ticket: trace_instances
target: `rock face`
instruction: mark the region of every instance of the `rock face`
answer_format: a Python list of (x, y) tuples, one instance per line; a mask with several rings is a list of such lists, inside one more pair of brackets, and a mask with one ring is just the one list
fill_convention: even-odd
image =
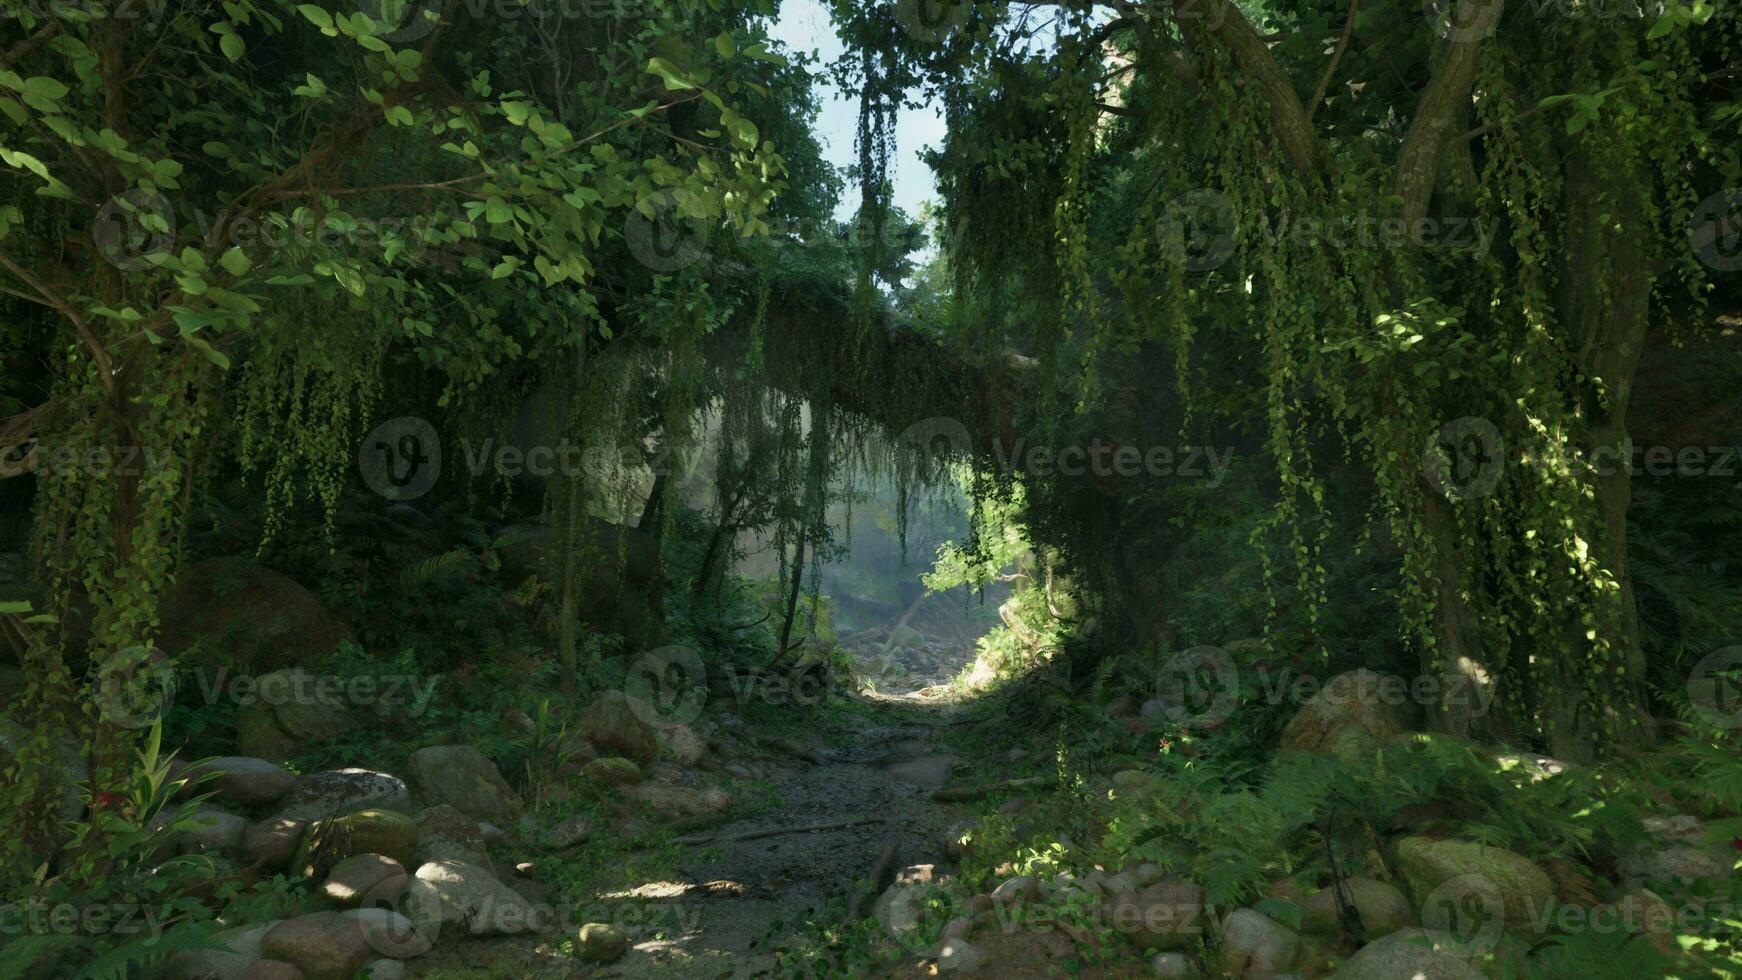
[(657, 730), (643, 715), (649, 712), (638, 708), (622, 691), (608, 691), (598, 697), (584, 710), (580, 722), (581, 731), (587, 741), (603, 755), (621, 756), (641, 764), (651, 763), (660, 751)]
[(1406, 928), (1369, 943), (1347, 960), (1334, 975), (1334, 980), (1397, 980), (1404, 977), (1413, 980), (1483, 980), (1483, 974), (1453, 953), (1458, 947), (1448, 935), (1418, 928)]
[(243, 752), (271, 761), (281, 762), (303, 752), (309, 743), (331, 739), (355, 730), (361, 724), (332, 679), (319, 676), (297, 667), (271, 672), (257, 679), (254, 697), (239, 710), (237, 719), (239, 744)]
[[(1361, 925), (1363, 936), (1373, 938), (1384, 936), (1410, 925), (1413, 919), (1413, 912), (1407, 899), (1398, 888), (1386, 883), (1366, 878), (1349, 878), (1344, 881), (1345, 893)], [(1308, 896), (1303, 905), (1302, 930), (1312, 934), (1335, 937), (1340, 931), (1336, 897), (1333, 889), (1327, 888)]]
[(407, 813), (411, 811), (411, 797), (406, 784), (394, 775), (358, 768), (315, 772), (301, 779), (287, 798), (285, 807), (278, 815), (292, 819), (313, 820), (369, 809), (384, 809)]
[(1221, 969), (1229, 976), (1241, 980), (1259, 980), (1287, 971), (1294, 963), (1300, 952), (1300, 939), (1293, 931), (1252, 909), (1238, 909), (1229, 914), (1223, 924), (1221, 941), (1218, 952)]
[(459, 926), (474, 935), (491, 934), (518, 934), (531, 931), (538, 924), (534, 907), (486, 868), (457, 861), (435, 861), (420, 866), (405, 895), (405, 906), (411, 919), (422, 926), (435, 927)]
[(508, 823), (518, 820), (524, 811), (524, 803), (507, 784), (494, 764), (474, 747), (462, 745), (427, 747), (414, 752), (409, 761), (411, 782), (428, 804), (449, 805), (475, 819)]
[(1372, 752), (1386, 739), (1403, 731), (1405, 718), (1398, 696), (1399, 691), (1408, 693), (1402, 679), (1361, 668), (1332, 678), (1302, 706), (1282, 732), (1280, 748), (1326, 752), (1346, 757), (1360, 757)]
[(185, 662), (207, 667), (233, 665), (246, 674), (258, 674), (299, 663), (313, 662), (355, 637), (349, 625), (326, 608), (315, 594), (286, 576), (237, 556), (196, 562), (181, 569), (175, 585), (161, 606), (160, 648)]
[(490, 864), (486, 842), (478, 821), (445, 804), (427, 808), (416, 815), (414, 822), (419, 832), (419, 841), (416, 853), (416, 866), (433, 861), (452, 860), (486, 866)]
[(1469, 875), (1472, 888), (1485, 882), (1503, 903), (1506, 928), (1525, 934), (1532, 933), (1544, 909), (1554, 901), (1554, 884), (1543, 871), (1526, 858), (1508, 850), (1460, 841), (1409, 837), (1396, 842), (1398, 864), (1417, 902), (1426, 903), (1436, 887)]
[(281, 766), (262, 758), (236, 756), (216, 758), (198, 767), (192, 767), (184, 774), (189, 777), (210, 773), (215, 774), (213, 778), (199, 786), (201, 790), (212, 789), (241, 806), (257, 806), (275, 802), (289, 792), (296, 783), (296, 776)]
[(415, 860), (419, 834), (416, 825), (404, 814), (382, 810), (365, 810), (339, 817), (315, 822), (304, 835), (291, 864), (293, 870), (312, 878), (319, 878), (344, 859), (361, 854), (383, 855), (404, 864)]
[(1160, 951), (1177, 951), (1194, 944), (1203, 932), (1205, 923), (1204, 890), (1190, 881), (1172, 880), (1131, 891), (1112, 889), (1103, 905), (1107, 924), (1125, 936), (1140, 949), (1154, 948)]

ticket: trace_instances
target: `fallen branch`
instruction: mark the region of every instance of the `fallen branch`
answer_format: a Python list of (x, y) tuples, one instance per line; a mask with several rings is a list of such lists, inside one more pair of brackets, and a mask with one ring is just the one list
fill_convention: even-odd
[(932, 794), (932, 800), (939, 802), (963, 802), (977, 799), (1005, 790), (1036, 787), (1042, 786), (1048, 783), (1050, 777), (1034, 776), (955, 787), (948, 787), (937, 790)]
[(684, 845), (711, 843), (739, 842), (795, 833), (804, 833), (838, 829), (874, 823), (882, 823), (885, 819), (879, 815), (844, 819), (805, 825), (775, 828), (724, 835), (696, 835), (674, 838), (673, 843)]

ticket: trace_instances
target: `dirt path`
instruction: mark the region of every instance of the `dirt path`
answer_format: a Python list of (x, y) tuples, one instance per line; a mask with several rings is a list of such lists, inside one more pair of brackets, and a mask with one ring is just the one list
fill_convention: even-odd
[[(957, 762), (938, 741), (939, 728), (950, 721), (949, 709), (917, 698), (882, 697), (879, 722), (854, 714), (838, 715), (807, 744), (818, 758), (815, 763), (798, 762), (771, 775), (781, 806), (707, 831), (722, 841), (693, 845), (679, 865), (682, 881), (649, 883), (629, 893), (604, 898), (644, 897), (650, 921), (675, 926), (666, 938), (640, 941), (623, 960), (595, 975), (632, 978), (732, 978), (768, 975), (792, 930), (832, 901), (846, 902), (855, 881), (867, 877), (889, 845), (894, 844), (896, 866), (935, 860), (951, 816), (930, 798), (930, 791), (946, 782)], [(877, 821), (856, 826), (735, 840), (730, 837), (853, 819)]]
[[(847, 711), (837, 708), (806, 718), (788, 753), (748, 748), (769, 737), (740, 738), (741, 753), (716, 761), (755, 764), (779, 805), (693, 833), (711, 840), (684, 845), (675, 863), (660, 857), (658, 864), (675, 872), (603, 876), (627, 883), (595, 894), (551, 894), (550, 901), (583, 907), (582, 921), (610, 921), (630, 937), (631, 947), (623, 958), (609, 965), (586, 964), (565, 951), (572, 933), (481, 937), (443, 943), (429, 954), (407, 962), (407, 976), (422, 980), (567, 980), (571, 978), (741, 978), (779, 975), (780, 952), (790, 947), (798, 929), (820, 913), (837, 923), (854, 891), (893, 844), (891, 870), (922, 863), (943, 863), (942, 845), (955, 816), (929, 796), (969, 762), (949, 755), (943, 735), (966, 716), (934, 690), (922, 695), (871, 695)], [(795, 833), (792, 828), (849, 822), (855, 824)], [(641, 854), (618, 854), (609, 860), (638, 861)], [(863, 914), (870, 914), (872, 894), (864, 896)]]

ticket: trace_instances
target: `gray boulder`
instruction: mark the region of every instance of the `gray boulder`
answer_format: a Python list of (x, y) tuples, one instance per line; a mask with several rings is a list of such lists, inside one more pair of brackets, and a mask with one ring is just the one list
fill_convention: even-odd
[(494, 764), (477, 749), (468, 745), (428, 746), (413, 753), (409, 761), (409, 774), (413, 786), (430, 805), (447, 804), (477, 820), (512, 823), (524, 813), (524, 803), (507, 784)]

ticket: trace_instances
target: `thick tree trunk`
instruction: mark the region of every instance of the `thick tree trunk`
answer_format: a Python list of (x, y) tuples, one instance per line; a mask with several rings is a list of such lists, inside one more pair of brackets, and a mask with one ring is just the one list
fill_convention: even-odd
[[(1562, 324), (1582, 377), (1578, 406), (1585, 425), (1577, 448), (1596, 471), (1591, 477), (1598, 534), (1589, 544), (1591, 556), (1617, 587), (1612, 615), (1599, 637), (1611, 647), (1607, 662), (1596, 664), (1588, 627), (1576, 613), (1565, 626), (1571, 647), (1581, 655), (1558, 665), (1559, 678), (1548, 706), (1553, 752), (1574, 762), (1590, 758), (1601, 727), (1632, 742), (1654, 738), (1645, 685), (1645, 668), (1627, 553), (1627, 513), (1631, 498), (1631, 446), (1625, 425), (1629, 401), (1649, 325), (1649, 297), (1654, 274), (1651, 258), (1641, 246), (1649, 234), (1641, 188), (1650, 186), (1644, 175), (1610, 173), (1612, 165), (1576, 144), (1564, 159), (1562, 243), (1558, 303)], [(1589, 696), (1594, 682), (1604, 704)], [(1607, 719), (1592, 714), (1597, 706), (1608, 712)]]

